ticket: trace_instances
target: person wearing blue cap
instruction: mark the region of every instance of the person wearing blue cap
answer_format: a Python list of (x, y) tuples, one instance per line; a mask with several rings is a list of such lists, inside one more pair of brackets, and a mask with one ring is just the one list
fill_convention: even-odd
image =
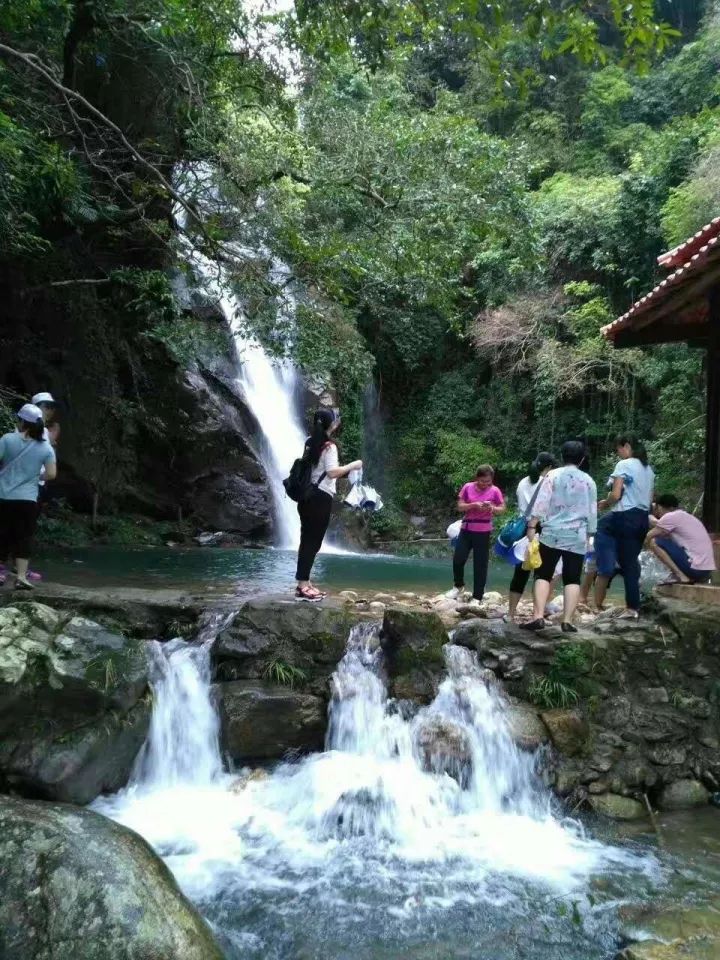
[(56, 457), (52, 446), (45, 436), (45, 426), (42, 411), (36, 404), (25, 404), (17, 413), (17, 430), (0, 437), (0, 561), (14, 557), (16, 566), (16, 589), (32, 590), (32, 585), (27, 576), (32, 543), (38, 516), (37, 503), (41, 473), (49, 480), (56, 478)]

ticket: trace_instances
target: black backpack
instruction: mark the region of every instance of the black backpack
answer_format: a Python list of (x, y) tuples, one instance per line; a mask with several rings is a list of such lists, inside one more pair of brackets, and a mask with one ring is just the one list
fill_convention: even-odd
[(295, 460), (292, 466), (288, 477), (283, 482), (287, 495), (294, 501), (299, 503), (308, 501), (325, 477), (326, 473), (322, 473), (316, 483), (312, 483), (312, 466), (308, 449), (307, 448), (302, 457)]

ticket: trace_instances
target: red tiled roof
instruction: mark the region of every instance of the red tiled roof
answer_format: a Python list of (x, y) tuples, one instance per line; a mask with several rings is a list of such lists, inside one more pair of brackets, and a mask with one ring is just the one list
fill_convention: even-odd
[[(680, 256), (682, 250), (686, 257), (685, 262), (646, 295), (639, 300), (624, 314), (600, 330), (606, 338), (613, 339), (621, 330), (633, 326), (636, 319), (650, 309), (659, 305), (662, 301), (681, 288), (684, 283), (693, 278), (696, 273), (700, 272), (714, 254), (720, 253), (720, 218), (716, 218), (694, 237), (663, 257)], [(705, 240), (698, 248), (698, 238)]]
[(676, 247), (660, 255), (657, 259), (659, 265), (668, 268), (677, 267), (685, 263), (711, 239), (715, 236), (720, 235), (720, 217), (716, 217), (694, 235)]

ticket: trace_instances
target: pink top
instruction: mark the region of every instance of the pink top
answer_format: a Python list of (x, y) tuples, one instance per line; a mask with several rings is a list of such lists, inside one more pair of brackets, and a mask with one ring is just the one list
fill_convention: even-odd
[(673, 540), (685, 549), (690, 559), (691, 569), (699, 571), (713, 571), (717, 568), (714, 559), (712, 542), (710, 537), (701, 521), (684, 510), (679, 509), (668, 512), (657, 521), (657, 527), (665, 533), (670, 534)]
[[(497, 506), (503, 506), (505, 501), (502, 493), (499, 488), (493, 485), (483, 490), (479, 490), (475, 482), (471, 482), (464, 485), (460, 491), (458, 499), (466, 503), (482, 503), (487, 502)], [(462, 525), (468, 532), (490, 532), (493, 527), (493, 513), (486, 509), (476, 509), (465, 514)]]

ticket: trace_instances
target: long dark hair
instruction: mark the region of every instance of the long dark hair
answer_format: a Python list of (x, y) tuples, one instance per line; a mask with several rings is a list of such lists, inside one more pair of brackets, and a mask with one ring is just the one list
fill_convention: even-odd
[(308, 444), (308, 449), (311, 462), (314, 466), (318, 464), (323, 448), (328, 441), (328, 430), (335, 421), (335, 415), (332, 410), (321, 408), (315, 412), (313, 417), (312, 432)]
[(38, 421), (32, 423), (22, 420), (20, 421), (21, 427), (21, 431), (28, 435), (33, 440), (38, 441), (42, 441), (44, 437), (45, 426), (44, 421), (41, 417)]
[(539, 481), (542, 471), (548, 468), (555, 468), (557, 465), (557, 460), (551, 453), (544, 451), (538, 454), (534, 461), (530, 464), (528, 476), (533, 485)]
[(615, 443), (616, 447), (628, 445), (632, 448), (632, 455), (640, 461), (642, 465), (647, 467), (649, 463), (648, 455), (644, 443), (635, 437), (626, 435), (619, 435), (616, 439)]

